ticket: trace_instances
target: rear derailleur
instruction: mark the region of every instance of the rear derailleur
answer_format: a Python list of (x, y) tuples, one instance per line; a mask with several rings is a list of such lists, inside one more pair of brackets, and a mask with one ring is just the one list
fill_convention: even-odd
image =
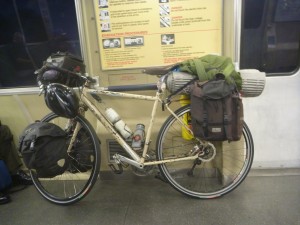
[(198, 158), (195, 159), (192, 167), (187, 173), (188, 176), (193, 176), (194, 170), (197, 165), (201, 165), (203, 161), (204, 162), (208, 162), (214, 159), (216, 155), (216, 149), (214, 145), (212, 143), (208, 142), (204, 144), (206, 145), (197, 145), (193, 147), (195, 148), (191, 151), (192, 153), (192, 155), (194, 155), (198, 154)]

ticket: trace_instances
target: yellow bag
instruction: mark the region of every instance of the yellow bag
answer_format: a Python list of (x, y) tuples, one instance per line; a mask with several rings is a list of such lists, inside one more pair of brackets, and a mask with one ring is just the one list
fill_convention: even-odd
[[(193, 136), (185, 126), (182, 126), (182, 138), (186, 140), (190, 140), (193, 139)], [(189, 127), (192, 131), (191, 122), (191, 115), (189, 111), (188, 113), (184, 114), (183, 117), (183, 123)], [(189, 96), (185, 95), (181, 95), (180, 100), (180, 104), (183, 106), (190, 104), (190, 100)]]

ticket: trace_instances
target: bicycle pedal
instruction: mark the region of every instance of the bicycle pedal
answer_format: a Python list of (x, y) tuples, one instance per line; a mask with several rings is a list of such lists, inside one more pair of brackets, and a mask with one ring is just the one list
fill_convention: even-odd
[(123, 168), (121, 164), (117, 164), (118, 166), (118, 170), (113, 164), (109, 164), (109, 166), (114, 173), (117, 174), (122, 174), (123, 172)]

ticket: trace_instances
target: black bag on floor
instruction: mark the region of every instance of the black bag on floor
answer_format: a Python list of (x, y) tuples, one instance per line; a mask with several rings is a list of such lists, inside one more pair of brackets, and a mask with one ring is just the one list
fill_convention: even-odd
[(228, 84), (225, 80), (223, 74), (217, 74), (215, 79), (203, 83), (196, 82), (192, 88), (191, 101), (192, 130), (195, 136), (208, 141), (236, 141), (241, 138), (243, 125), (243, 106), (242, 101), (234, 85)]
[(20, 153), (22, 154), (25, 165), (30, 169), (36, 170), (38, 177), (49, 178), (54, 177), (63, 173), (68, 168), (69, 164), (66, 144), (67, 140), (66, 133), (58, 126), (54, 124), (45, 122), (36, 122), (26, 127), (20, 137), (19, 148)]
[(11, 175), (10, 175), (7, 167), (4, 161), (2, 160), (0, 160), (0, 191), (6, 190), (7, 189), (11, 186), (12, 182)]

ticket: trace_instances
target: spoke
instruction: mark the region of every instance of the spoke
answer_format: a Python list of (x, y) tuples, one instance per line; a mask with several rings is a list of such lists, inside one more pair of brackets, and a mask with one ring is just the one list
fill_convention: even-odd
[[(237, 142), (222, 142), (224, 143), (212, 142), (212, 147), (216, 149), (215, 154), (211, 161), (202, 161), (201, 165), (195, 165), (193, 161), (185, 161), (168, 163), (159, 165), (161, 172), (173, 187), (184, 194), (195, 197), (204, 198), (218, 197), (229, 192), (241, 183), (246, 174), (248, 173), (251, 166), (253, 155), (251, 152), (253, 151), (252, 139), (250, 138), (250, 133), (246, 125), (245, 125), (242, 139)], [(157, 147), (159, 160), (170, 159), (168, 158), (190, 155), (192, 148), (200, 144), (193, 139), (187, 140), (182, 137), (182, 125), (176, 121), (175, 117), (169, 117), (163, 126), (159, 135), (158, 145)], [(184, 114), (189, 112), (190, 108), (188, 106), (180, 109), (175, 112), (180, 119)], [(210, 157), (205, 155), (201, 157)], [(194, 153), (198, 154), (199, 152)]]

